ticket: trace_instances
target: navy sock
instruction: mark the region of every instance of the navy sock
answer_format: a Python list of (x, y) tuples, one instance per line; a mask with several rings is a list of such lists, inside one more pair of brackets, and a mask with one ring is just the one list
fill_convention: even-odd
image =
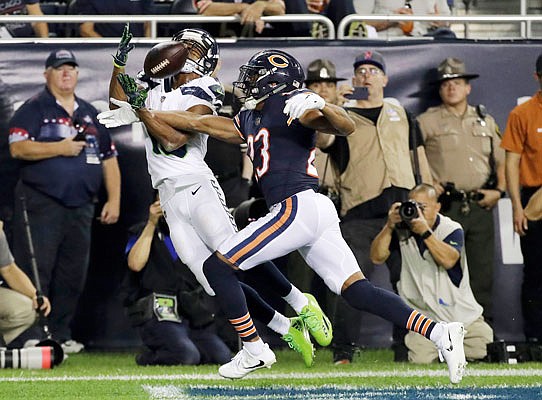
[(292, 285), (290, 282), (277, 267), (273, 262), (269, 261), (243, 272), (257, 285), (254, 287), (259, 288), (272, 287), (273, 292), (277, 294), (282, 298), (287, 296), (292, 291)]
[(251, 287), (245, 283), (241, 282), (241, 287), (245, 295), (248, 307), (251, 311), (251, 313), (254, 317), (256, 319), (267, 326), (274, 316), (275, 311), (270, 305), (266, 303), (260, 295)]
[(253, 324), (247, 305), (246, 299), (240, 284), (233, 269), (227, 263), (223, 261), (214, 253), (204, 262), (203, 271), (210, 285), (215, 293), (218, 304), (237, 332), (242, 341), (250, 341), (258, 337), (257, 331)]
[(397, 325), (419, 333), (428, 338), (432, 330), (436, 323), (422, 314), (408, 306), (398, 295), (392, 292), (375, 286), (366, 279), (355, 282), (346, 289), (342, 294), (346, 301), (353, 307), (359, 310), (366, 311), (381, 317)]

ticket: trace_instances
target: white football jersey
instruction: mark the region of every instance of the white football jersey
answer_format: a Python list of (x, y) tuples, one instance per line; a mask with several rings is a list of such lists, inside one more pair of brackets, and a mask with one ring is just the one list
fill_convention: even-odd
[[(185, 186), (206, 175), (213, 176), (212, 172), (204, 160), (207, 150), (207, 143), (208, 135), (200, 133), (196, 134), (182, 147), (169, 153), (150, 135), (146, 133), (145, 143), (148, 168), (154, 189), (167, 180), (172, 186)], [(216, 116), (224, 97), (224, 90), (220, 82), (216, 79), (208, 76), (204, 76), (193, 80), (170, 92), (166, 92), (162, 84), (149, 91), (145, 106), (150, 110), (171, 111), (184, 111), (196, 105), (204, 105), (210, 108)]]

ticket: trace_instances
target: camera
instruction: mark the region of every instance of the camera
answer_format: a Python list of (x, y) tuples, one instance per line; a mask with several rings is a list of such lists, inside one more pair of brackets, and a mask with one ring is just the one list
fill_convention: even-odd
[(341, 201), (340, 194), (335, 190), (325, 185), (321, 185), (318, 190), (318, 193), (322, 194), (326, 196), (331, 200), (337, 211), (340, 215), (341, 207)]
[(417, 205), (417, 203), (411, 200), (407, 200), (409, 201), (402, 202), (400, 206), (399, 207), (399, 214), (402, 220), (403, 221), (408, 223), (419, 216)]
[(9, 350), (0, 350), (0, 368), (27, 369), (50, 369), (54, 367), (55, 361), (55, 355), (53, 347), (47, 346), (33, 347)]

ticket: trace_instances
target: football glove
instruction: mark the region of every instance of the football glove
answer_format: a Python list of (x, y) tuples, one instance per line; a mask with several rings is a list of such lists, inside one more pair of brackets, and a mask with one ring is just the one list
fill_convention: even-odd
[(113, 58), (113, 63), (115, 67), (121, 68), (125, 67), (127, 62), (128, 57), (128, 53), (136, 46), (130, 43), (131, 39), (132, 39), (133, 35), (129, 30), (129, 22), (125, 24), (125, 25), (121, 39), (118, 45), (117, 51)]
[(97, 115), (98, 121), (103, 125), (108, 128), (112, 128), (127, 125), (140, 121), (136, 113), (128, 102), (122, 101), (112, 98), (110, 98), (110, 102), (118, 106), (119, 108), (102, 112)]
[(145, 106), (145, 102), (148, 93), (148, 89), (144, 89), (138, 86), (133, 78), (126, 74), (118, 74), (117, 79), (128, 99), (128, 103), (130, 104), (133, 109), (139, 109)]
[(290, 98), (286, 100), (284, 109), (283, 113), (294, 119), (300, 118), (305, 112), (309, 110), (316, 109), (320, 110), (324, 108), (325, 104), (325, 100), (322, 97), (315, 93), (306, 91), (295, 95)]

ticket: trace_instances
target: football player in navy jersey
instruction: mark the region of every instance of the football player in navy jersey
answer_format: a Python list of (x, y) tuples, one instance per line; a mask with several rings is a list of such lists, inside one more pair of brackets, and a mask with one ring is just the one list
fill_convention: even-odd
[[(176, 132), (172, 128), (153, 124), (153, 120), (144, 120), (146, 131), (145, 144), (148, 168), (153, 186), (160, 194), (160, 201), (176, 252), (192, 272), (209, 295), (215, 295), (203, 271), (204, 262), (218, 246), (237, 231), (233, 217), (227, 210), (224, 193), (210, 168), (205, 162), (208, 135), (203, 133), (192, 134), (181, 146), (172, 147), (157, 140), (164, 130)], [(185, 110), (200, 114), (216, 115), (224, 96), (223, 87), (213, 75), (219, 61), (219, 50), (215, 39), (207, 32), (201, 29), (185, 29), (178, 32), (172, 39), (181, 42), (189, 49), (189, 57), (179, 73), (160, 81), (152, 82), (145, 103), (146, 108), (153, 110)], [(289, 319), (274, 310), (248, 285), (242, 285), (254, 315), (271, 329), (281, 335), (291, 348), (299, 352), (308, 367), (313, 364), (314, 348), (306, 331), (310, 332), (320, 345), (329, 345), (333, 337), (329, 322), (312, 295), (303, 293), (289, 282), (272, 262), (264, 262), (257, 272), (251, 273), (264, 285), (272, 285), (274, 292), (285, 300), (300, 316)], [(114, 61), (114, 69), (109, 91), (113, 98), (125, 98), (122, 88), (115, 77), (123, 71), (130, 45), (129, 27), (127, 26)], [(241, 323), (238, 331), (240, 335), (251, 335), (251, 325), (247, 331)]]
[(316, 192), (318, 183), (317, 172), (313, 165), (316, 131), (345, 136), (354, 132), (354, 124), (343, 108), (327, 103), (316, 93), (300, 88), (304, 79), (304, 73), (298, 61), (287, 53), (277, 50), (266, 50), (256, 53), (240, 70), (239, 80), (233, 84), (244, 93), (244, 108), (232, 119), (216, 116), (204, 116), (183, 112), (157, 112), (148, 110), (138, 101), (144, 93), (124, 81), (123, 87), (131, 104), (116, 102), (125, 111), (107, 112), (99, 117), (106, 126), (124, 125), (122, 114), (131, 106), (137, 116), (143, 121), (174, 128), (180, 133), (170, 135), (163, 129), (164, 135), (157, 140), (174, 148), (176, 143), (181, 144), (195, 132), (204, 132), (214, 137), (234, 143), (247, 142), (249, 155), (253, 161), (255, 175), (270, 211), (267, 215), (255, 221), (219, 245), (216, 252), (204, 262), (204, 272), (219, 301), (222, 309), (234, 325), (243, 324), (251, 333), (242, 337), (244, 347), (230, 362), (221, 366), (218, 371), (223, 377), (240, 378), (256, 369), (271, 365), (275, 360), (273, 353), (261, 340), (253, 326), (241, 288), (234, 273), (236, 269), (247, 270), (263, 262), (298, 250), (310, 267), (319, 274), (332, 291), (343, 296), (350, 305), (357, 309), (370, 312), (425, 336), (434, 342), (447, 363), (451, 382), (458, 383), (462, 378), (466, 364), (463, 345), (464, 328), (461, 323), (436, 322), (408, 306), (394, 293), (374, 286), (365, 278), (352, 252), (341, 235), (338, 215), (330, 198)]

